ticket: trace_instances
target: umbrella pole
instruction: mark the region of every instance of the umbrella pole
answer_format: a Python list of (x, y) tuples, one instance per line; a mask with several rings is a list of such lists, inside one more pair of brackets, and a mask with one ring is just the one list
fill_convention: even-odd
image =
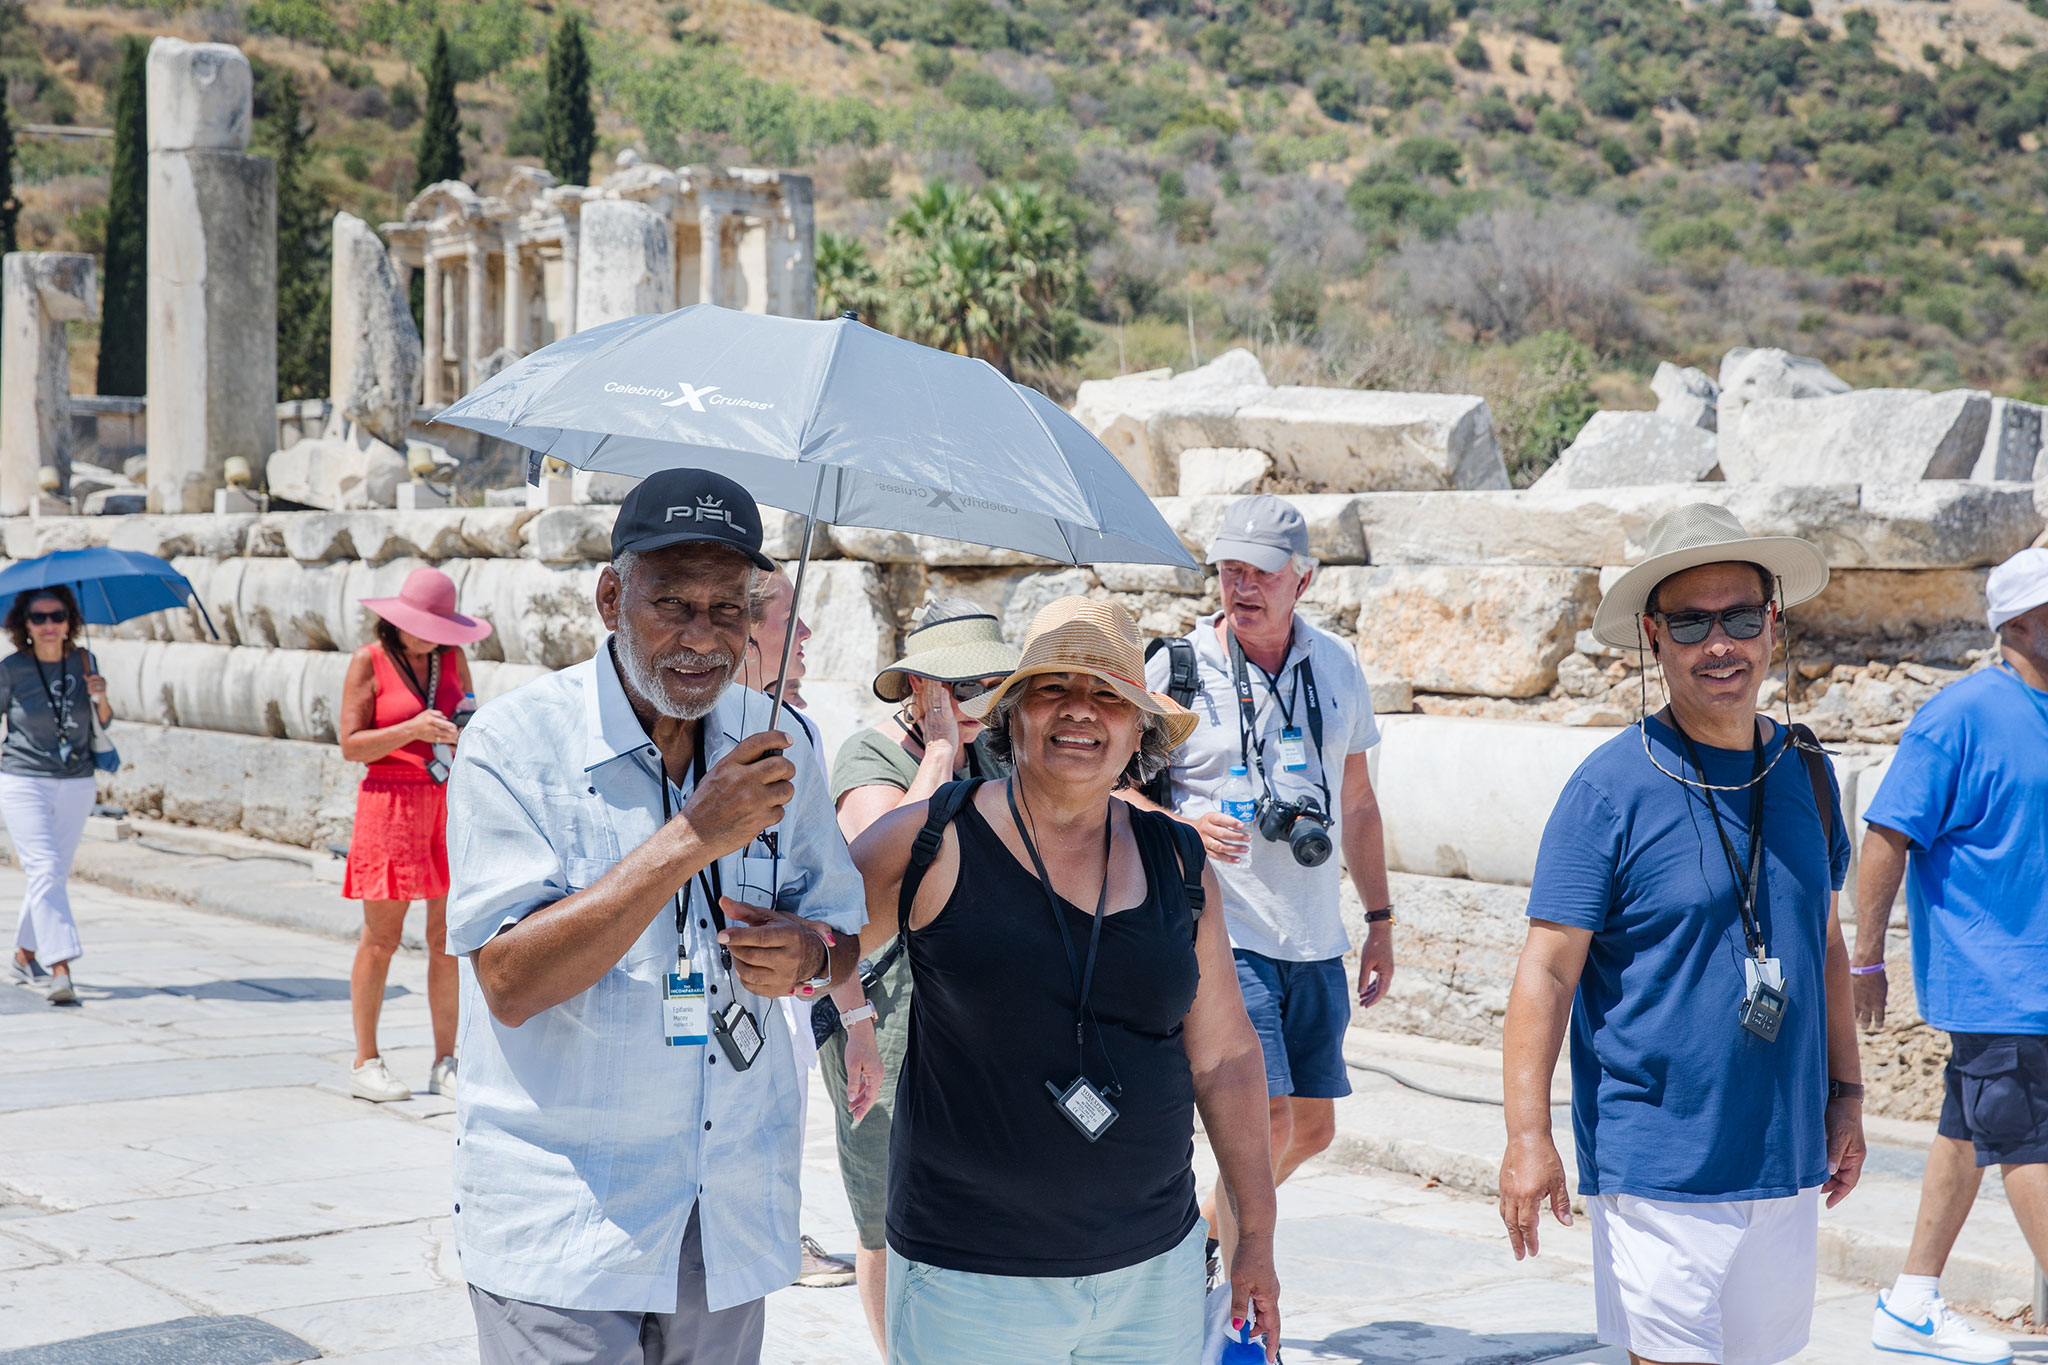
[(822, 464), (818, 467), (811, 506), (807, 515), (796, 578), (794, 582), (788, 622), (780, 662), (772, 680), (775, 698), (769, 727), (771, 731), (779, 728), (780, 717), (784, 706), (783, 696), (785, 689), (782, 681), (786, 675), (797, 637), (796, 627), (818, 511), (822, 495), (824, 468)]

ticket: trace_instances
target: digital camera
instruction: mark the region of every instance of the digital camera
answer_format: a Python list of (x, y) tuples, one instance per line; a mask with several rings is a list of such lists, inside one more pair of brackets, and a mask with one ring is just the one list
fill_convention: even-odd
[(1327, 816), (1318, 801), (1308, 795), (1284, 802), (1269, 796), (1259, 803), (1257, 824), (1260, 835), (1268, 841), (1287, 843), (1297, 863), (1306, 867), (1319, 866), (1329, 858), (1332, 848)]

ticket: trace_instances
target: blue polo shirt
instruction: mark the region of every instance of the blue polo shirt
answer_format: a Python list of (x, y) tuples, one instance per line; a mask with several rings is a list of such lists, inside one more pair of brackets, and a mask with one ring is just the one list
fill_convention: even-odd
[(1942, 690), (1916, 714), (1866, 816), (1867, 822), (1903, 833), (1911, 844), (1907, 885), (1916, 996), (1921, 1016), (1933, 1027), (1949, 1032), (2048, 1034), (2048, 696), (2003, 666), (1981, 671)]
[[(1737, 1013), (1745, 991), (1744, 941), (1733, 879), (1705, 802), (1710, 795), (1745, 870), (1750, 840), (1748, 793), (1687, 788), (1657, 768), (1699, 779), (1676, 732), (1653, 716), (1642, 733), (1631, 726), (1590, 755), (1564, 788), (1543, 835), (1528, 910), (1529, 918), (1593, 931), (1573, 1008), (1570, 1036), (1579, 1191), (1698, 1202), (1790, 1196), (1827, 1180), (1824, 1110), (1827, 1080), (1824, 961), (1830, 892), (1841, 887), (1851, 852), (1830, 767), (1832, 839), (1824, 841), (1808, 770), (1797, 751), (1781, 756), (1786, 732), (1770, 721), (1762, 824), (1765, 842), (1757, 911), (1769, 953), (1781, 963), (1788, 1002), (1780, 1034), (1769, 1044), (1742, 1029)], [(1707, 783), (1731, 786), (1751, 779), (1752, 754), (1700, 745)]]

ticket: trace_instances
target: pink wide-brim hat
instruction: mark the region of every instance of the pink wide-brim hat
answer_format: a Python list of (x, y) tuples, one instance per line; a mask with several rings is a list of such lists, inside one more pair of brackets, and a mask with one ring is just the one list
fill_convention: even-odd
[(489, 623), (457, 612), (457, 587), (447, 575), (431, 567), (420, 567), (409, 573), (396, 597), (361, 600), (361, 605), (404, 631), (435, 644), (447, 646), (464, 645), (485, 639), (494, 629)]

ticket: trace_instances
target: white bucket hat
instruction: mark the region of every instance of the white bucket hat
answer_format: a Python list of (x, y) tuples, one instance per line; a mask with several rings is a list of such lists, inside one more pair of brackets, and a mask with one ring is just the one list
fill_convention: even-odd
[(1986, 582), (1987, 618), (1990, 628), (1995, 631), (2011, 620), (2039, 606), (2048, 605), (2048, 547), (2036, 546), (2019, 552), (1992, 570)]
[(1653, 589), (1666, 578), (1692, 568), (1720, 562), (1748, 562), (1758, 564), (1777, 581), (1780, 608), (1795, 606), (1820, 594), (1829, 580), (1829, 569), (1820, 548), (1805, 539), (1785, 536), (1752, 537), (1730, 511), (1712, 504), (1688, 504), (1656, 520), (1646, 538), (1646, 557), (1616, 580), (1601, 600), (1592, 630), (1598, 641), (1615, 648), (1633, 650), (1644, 647), (1638, 620)]

